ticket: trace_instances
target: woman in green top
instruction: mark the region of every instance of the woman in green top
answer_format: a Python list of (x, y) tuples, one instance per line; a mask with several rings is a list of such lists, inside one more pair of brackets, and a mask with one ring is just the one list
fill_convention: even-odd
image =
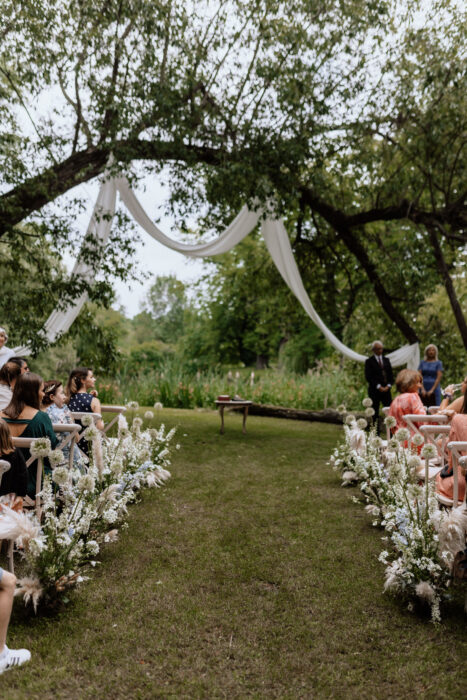
[[(46, 437), (50, 439), (52, 450), (57, 446), (58, 440), (54, 432), (50, 418), (47, 413), (40, 411), (42, 400), (44, 395), (42, 378), (38, 375), (33, 373), (26, 373), (19, 376), (14, 387), (12, 398), (10, 403), (0, 415), (9, 426), (10, 433), (14, 437), (23, 437), (33, 438)], [(35, 469), (28, 469), (28, 481), (27, 494), (35, 500), (36, 486)], [(51, 469), (47, 458), (44, 462), (45, 472), (51, 474)], [(30, 457), (28, 448), (22, 448), (23, 453), (26, 460)]]

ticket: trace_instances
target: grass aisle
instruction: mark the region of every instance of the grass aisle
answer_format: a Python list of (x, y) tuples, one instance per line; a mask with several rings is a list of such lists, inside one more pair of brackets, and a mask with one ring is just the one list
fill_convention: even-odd
[(178, 425), (182, 449), (174, 454), (173, 479), (162, 490), (146, 492), (142, 501), (131, 509), (129, 529), (123, 532), (119, 543), (104, 550), (101, 566), (74, 597), (70, 608), (56, 618), (24, 618), (19, 604), (15, 610), (9, 645), (23, 644), (31, 649), (34, 658), (27, 668), (6, 673), (0, 680), (0, 698), (45, 698), (312, 697), (365, 698), (422, 696), (436, 698), (463, 696), (466, 685), (465, 662), (466, 650), (465, 619), (459, 606), (445, 612), (443, 624), (438, 630), (428, 620), (408, 614), (398, 603), (382, 595), (383, 570), (376, 557), (381, 550), (380, 532), (374, 529), (361, 508), (352, 503), (349, 491), (340, 488), (337, 476), (324, 464), (340, 434), (335, 426), (249, 417), (247, 436), (241, 434), (241, 416), (226, 415), (226, 435), (220, 436), (217, 414), (167, 410), (161, 414), (167, 425)]

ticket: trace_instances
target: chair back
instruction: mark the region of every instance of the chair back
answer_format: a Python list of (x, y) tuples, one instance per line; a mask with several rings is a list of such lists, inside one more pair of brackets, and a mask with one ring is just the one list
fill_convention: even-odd
[[(40, 498), (37, 497), (41, 490), (43, 466), (43, 458), (41, 457), (37, 458), (32, 456), (26, 461), (26, 465), (29, 469), (35, 461), (37, 461), (36, 472), (36, 486), (34, 503), (38, 520), (40, 521), (41, 515), (41, 507)], [(25, 448), (30, 450), (31, 447), (35, 442), (37, 438), (17, 437), (12, 437), (13, 446), (19, 448)]]
[[(390, 429), (386, 424), (386, 439), (388, 443), (391, 438), (391, 433)], [(389, 414), (390, 407), (389, 406), (387, 407), (382, 407), (382, 412), (385, 417), (387, 417)]]
[[(8, 540), (8, 555), (9, 569), (11, 573), (14, 573), (13, 550), (14, 544), (14, 540)], [(0, 460), (0, 484), (1, 486), (3, 474), (10, 470), (11, 466), (9, 462), (5, 460)]]
[(1, 485), (3, 474), (7, 472), (11, 467), (10, 463), (8, 461), (4, 460), (0, 460), (0, 485)]
[(70, 443), (70, 452), (68, 466), (71, 470), (73, 466), (73, 455), (74, 447), (76, 443), (78, 435), (82, 428), (79, 424), (74, 423), (72, 424), (51, 424), (56, 435), (61, 433), (64, 434), (61, 440), (60, 439), (56, 449), (62, 450), (65, 447)]
[(126, 406), (101, 405), (101, 409), (102, 413), (111, 413), (116, 414), (109, 423), (105, 425), (104, 432), (106, 435), (110, 429), (115, 423), (118, 419), (119, 415), (126, 412)]
[(419, 430), (425, 439), (426, 442), (435, 446), (437, 450), (440, 461), (441, 469), (444, 467), (448, 460), (448, 454), (447, 445), (451, 428), (451, 426), (449, 425), (430, 424), (432, 425), (423, 425), (419, 426)]
[(428, 415), (429, 414), (436, 414), (440, 407), (438, 406), (431, 406), (427, 408)]
[[(81, 421), (85, 417), (91, 416), (95, 424), (98, 420), (102, 420), (102, 416), (100, 413), (90, 412), (71, 412), (74, 421)], [(80, 432), (75, 435), (75, 442), (77, 445), (82, 438), (87, 426), (80, 425)], [(80, 449), (78, 444), (81, 454), (86, 457), (85, 453)]]
[[(467, 452), (467, 441), (450, 441), (447, 446), (450, 451), (452, 456), (453, 478), (453, 506), (455, 509), (458, 505), (459, 484), (458, 483), (458, 466), (465, 470), (466, 464), (465, 456)], [(464, 507), (466, 506), (467, 488), (466, 484), (464, 499)]]
[(421, 434), (419, 428), (421, 424), (429, 424), (442, 425), (448, 423), (448, 416), (441, 414), (430, 415), (424, 414), (407, 414), (402, 417), (413, 434), (417, 433)]

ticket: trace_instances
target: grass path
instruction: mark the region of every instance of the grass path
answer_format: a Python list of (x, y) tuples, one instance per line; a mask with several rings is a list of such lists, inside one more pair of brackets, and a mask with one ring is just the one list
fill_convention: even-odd
[(340, 488), (336, 475), (324, 465), (340, 433), (335, 426), (249, 417), (247, 436), (241, 434), (241, 416), (226, 415), (226, 434), (220, 437), (217, 414), (167, 410), (162, 413), (166, 425), (179, 425), (178, 440), (183, 448), (174, 454), (173, 479), (161, 491), (147, 491), (138, 505), (132, 507), (130, 521), (119, 542), (103, 551), (102, 564), (74, 597), (71, 606), (55, 618), (25, 618), (19, 605), (15, 610), (9, 645), (28, 645), (34, 656), (29, 666), (0, 677), (0, 698), (270, 698), (401, 698), (417, 696), (428, 698), (462, 697), (465, 693), (466, 619), (458, 605), (445, 612), (444, 623), (438, 630), (424, 618), (411, 615), (393, 600), (382, 595), (382, 568), (376, 558), (381, 549), (380, 532), (372, 528), (362, 509), (351, 502), (349, 491)]

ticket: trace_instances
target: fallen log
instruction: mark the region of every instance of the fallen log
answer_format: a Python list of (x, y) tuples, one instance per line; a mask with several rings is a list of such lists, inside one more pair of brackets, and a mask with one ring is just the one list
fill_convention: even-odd
[[(316, 421), (329, 423), (342, 424), (345, 416), (334, 409), (325, 409), (317, 411), (262, 404), (252, 403), (249, 407), (249, 415), (255, 415), (282, 418), (295, 420)], [(243, 411), (243, 407), (235, 408), (231, 410), (239, 411)], [(359, 412), (351, 412), (357, 417), (363, 414)]]

